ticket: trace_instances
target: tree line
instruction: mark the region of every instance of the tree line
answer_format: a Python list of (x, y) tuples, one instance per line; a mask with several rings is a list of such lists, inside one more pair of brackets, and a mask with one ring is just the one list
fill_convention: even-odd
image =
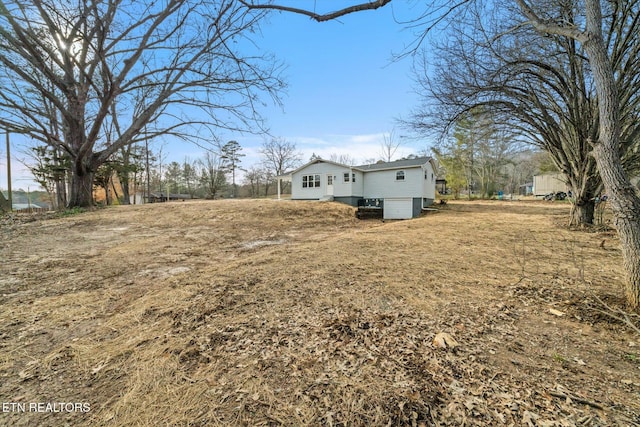
[[(195, 198), (214, 199), (222, 197), (258, 197), (272, 195), (276, 192), (276, 176), (300, 164), (301, 154), (297, 151), (295, 143), (282, 138), (274, 138), (264, 142), (260, 148), (261, 162), (245, 168), (242, 162), (243, 155), (241, 145), (236, 141), (232, 140), (224, 144), (216, 144), (196, 159), (185, 158), (182, 162), (173, 161), (167, 162), (163, 147), (155, 150), (147, 145), (134, 145), (127, 147), (127, 156), (115, 154), (99, 167), (94, 176), (94, 189), (100, 189), (106, 205), (138, 203), (160, 197), (166, 198), (167, 194), (180, 195), (184, 198)], [(36, 180), (49, 194), (51, 206), (61, 209), (66, 208), (71, 174), (69, 159), (42, 146), (32, 148), (31, 162), (26, 163)]]
[(440, 167), (439, 177), (445, 178), (448, 191), (455, 199), (463, 197), (474, 198), (492, 198), (500, 193), (513, 196), (530, 195), (528, 188), (536, 174), (559, 173), (548, 153), (517, 141), (513, 134), (499, 131), (481, 120), (465, 119), (455, 124), (451, 137), (446, 138), (432, 149)]

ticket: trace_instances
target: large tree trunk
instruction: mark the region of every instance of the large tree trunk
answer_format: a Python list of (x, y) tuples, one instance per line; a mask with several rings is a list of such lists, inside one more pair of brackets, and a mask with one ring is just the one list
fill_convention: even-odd
[(623, 256), (623, 264), (627, 277), (625, 292), (628, 305), (635, 310), (640, 306), (640, 199), (636, 194), (622, 167), (619, 149), (620, 129), (619, 113), (620, 101), (611, 64), (601, 30), (602, 20), (600, 5), (598, 0), (586, 0), (587, 18), (587, 30), (589, 37), (584, 46), (589, 58), (598, 97), (599, 116), (599, 138), (594, 149), (594, 154), (614, 216), (614, 222), (620, 237)]
[(55, 183), (56, 191), (56, 210), (63, 210), (67, 203), (66, 177), (63, 176), (62, 178), (58, 178)]
[(619, 162), (619, 157), (616, 152), (607, 148), (606, 136), (601, 136), (600, 141), (593, 152), (596, 157), (608, 197), (608, 201), (614, 214), (614, 223), (620, 237), (623, 257), (623, 265), (627, 277), (625, 292), (627, 303), (631, 308), (636, 309), (640, 306), (640, 200), (636, 195)]
[(572, 208), (570, 223), (571, 225), (584, 226), (589, 225), (594, 223), (595, 202), (592, 198), (591, 200), (583, 198), (576, 198)]
[(627, 278), (625, 293), (627, 302), (631, 308), (636, 309), (640, 306), (640, 200), (633, 189), (622, 168), (618, 152), (611, 149), (606, 135), (600, 137), (600, 142), (594, 150), (594, 155), (597, 161), (607, 194), (609, 203), (613, 212), (615, 226), (618, 231), (622, 248), (623, 263)]
[[(593, 225), (594, 221), (595, 205), (596, 192), (601, 186), (601, 181), (599, 176), (593, 177), (583, 180), (570, 177), (569, 180), (570, 186), (573, 193), (573, 203), (570, 220), (570, 225), (583, 226)], [(593, 172), (597, 174), (598, 171)]]
[(70, 208), (77, 207), (89, 208), (93, 206), (93, 193), (94, 173), (91, 169), (84, 167), (78, 166), (73, 168), (71, 179), (70, 195), (67, 206)]
[(130, 197), (129, 178), (128, 177), (118, 175), (121, 186), (123, 192), (122, 196), (122, 202), (120, 202), (124, 205), (128, 205), (132, 203), (130, 201)]

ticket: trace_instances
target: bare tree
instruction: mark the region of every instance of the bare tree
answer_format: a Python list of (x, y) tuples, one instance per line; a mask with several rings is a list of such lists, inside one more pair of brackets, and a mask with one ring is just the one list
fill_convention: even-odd
[(391, 162), (397, 151), (401, 145), (401, 141), (396, 134), (395, 128), (389, 132), (382, 134), (382, 139), (380, 149), (380, 155), (382, 160), (386, 162)]
[(260, 153), (263, 157), (263, 161), (269, 170), (275, 173), (276, 176), (283, 174), (287, 170), (292, 168), (300, 164), (302, 157), (301, 153), (297, 152), (296, 143), (290, 142), (283, 138), (274, 138), (269, 141), (265, 141), (260, 149)]
[(548, 153), (540, 151), (524, 150), (514, 156), (505, 168), (505, 172), (507, 180), (505, 184), (508, 193), (514, 195), (522, 194), (527, 196), (527, 187), (523, 188), (524, 185), (532, 182), (533, 176), (540, 172), (542, 168), (542, 163), (540, 159), (547, 157)]
[(356, 164), (356, 159), (354, 159), (351, 155), (347, 154), (343, 154), (331, 153), (328, 160), (345, 165), (351, 166), (355, 166)]
[[(269, 194), (271, 186), (273, 183), (275, 179), (275, 175), (274, 175), (273, 171), (267, 168), (263, 168), (264, 195), (266, 198)], [(286, 189), (280, 188), (280, 191), (284, 191)]]
[(204, 158), (199, 161), (201, 167), (200, 174), (200, 183), (205, 188), (206, 198), (215, 199), (226, 184), (225, 171), (225, 161), (220, 154), (212, 151), (207, 151), (204, 156)]
[[(263, 157), (263, 162), (265, 166), (265, 171), (267, 175), (265, 181), (265, 196), (267, 195), (271, 181), (276, 177), (281, 175), (286, 171), (295, 167), (301, 163), (302, 155), (297, 150), (295, 143), (290, 142), (283, 138), (274, 138), (269, 141), (265, 141), (261, 147), (260, 152)], [(282, 190), (279, 186), (278, 191)]]
[[(284, 86), (278, 77), (279, 67), (270, 57), (244, 56), (239, 51), (237, 41), (250, 36), (265, 12), (250, 10), (233, 0), (170, 0), (162, 2), (147, 0), (107, 0), (100, 2), (81, 0), (72, 4), (54, 0), (0, 1), (0, 120), (0, 127), (12, 132), (25, 134), (35, 140), (60, 149), (72, 160), (70, 206), (91, 206), (93, 178), (97, 168), (119, 149), (147, 138), (165, 135), (196, 142), (208, 140), (216, 127), (245, 131), (261, 124), (254, 104), (259, 94), (267, 94), (277, 101), (277, 92)], [(43, 112), (42, 98), (59, 114), (63, 132), (58, 136), (49, 129), (50, 115)], [(107, 145), (104, 132), (115, 115), (120, 118), (121, 133)], [(134, 108), (134, 97), (144, 87), (148, 91), (144, 108), (133, 114), (122, 114)]]
[(244, 179), (245, 183), (249, 186), (249, 191), (250, 197), (258, 197), (260, 192), (260, 186), (263, 181), (264, 177), (264, 170), (258, 166), (254, 165), (247, 169)]

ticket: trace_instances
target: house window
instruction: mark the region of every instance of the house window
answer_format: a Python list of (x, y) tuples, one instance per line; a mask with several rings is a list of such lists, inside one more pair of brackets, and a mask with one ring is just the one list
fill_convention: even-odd
[(356, 182), (356, 174), (354, 173), (352, 173), (352, 182)]
[(345, 174), (344, 172), (344, 182), (349, 182), (350, 180), (350, 175), (347, 171)]
[(397, 172), (396, 173), (396, 181), (404, 181), (405, 179), (405, 172), (403, 171), (399, 171)]
[(305, 188), (310, 188), (319, 187), (321, 186), (320, 181), (320, 175), (303, 175), (302, 178), (302, 187)]
[(327, 178), (327, 185), (333, 185), (333, 175), (328, 175)]

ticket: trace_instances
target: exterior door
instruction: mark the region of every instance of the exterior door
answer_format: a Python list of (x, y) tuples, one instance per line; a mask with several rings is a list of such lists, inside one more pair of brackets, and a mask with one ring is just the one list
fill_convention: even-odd
[(334, 194), (334, 188), (333, 183), (334, 175), (332, 174), (327, 174), (327, 180), (326, 195), (331, 196), (335, 195)]

